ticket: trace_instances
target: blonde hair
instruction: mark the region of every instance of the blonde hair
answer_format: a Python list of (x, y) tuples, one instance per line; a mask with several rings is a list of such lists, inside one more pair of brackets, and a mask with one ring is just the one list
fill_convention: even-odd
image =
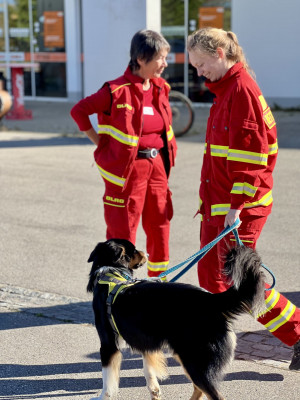
[(242, 62), (245, 69), (254, 77), (255, 77), (254, 71), (250, 67), (247, 61), (242, 48), (239, 44), (236, 34), (230, 31), (226, 31), (218, 28), (207, 27), (199, 30), (195, 32), (188, 36), (187, 43), (187, 49), (189, 52), (192, 51), (199, 50), (213, 56), (217, 54), (217, 49), (218, 47), (223, 49), (225, 53), (227, 59), (235, 63)]

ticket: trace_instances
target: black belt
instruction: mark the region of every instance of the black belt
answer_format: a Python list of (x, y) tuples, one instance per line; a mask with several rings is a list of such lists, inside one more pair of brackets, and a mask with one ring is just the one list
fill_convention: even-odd
[(140, 158), (148, 159), (149, 158), (156, 158), (159, 153), (159, 149), (154, 148), (151, 148), (147, 149), (139, 150), (138, 153), (137, 157)]

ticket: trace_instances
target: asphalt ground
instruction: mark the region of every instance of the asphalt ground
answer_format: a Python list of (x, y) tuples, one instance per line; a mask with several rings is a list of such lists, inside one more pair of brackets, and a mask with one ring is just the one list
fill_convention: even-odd
[[(26, 121), (3, 120), (0, 135), (0, 312), (0, 399), (88, 399), (98, 393), (101, 386), (101, 366), (98, 353), (99, 343), (95, 328), (92, 323), (91, 298), (85, 291), (89, 269), (87, 258), (97, 242), (105, 239), (105, 227), (101, 200), (104, 187), (93, 162), (93, 145), (79, 133), (69, 115), (72, 103), (26, 102), (26, 108), (33, 110), (33, 120)], [(300, 307), (299, 249), (300, 123), (300, 112), (274, 112), (277, 123), (280, 152), (274, 176), (274, 209), (260, 239), (258, 250), (264, 262), (277, 276), (276, 288)], [(238, 338), (236, 358), (228, 370), (220, 390), (228, 400), (284, 399), (295, 400), (300, 398), (300, 373), (287, 370), (293, 350), (281, 343), (250, 317), (240, 317), (235, 326)], [(169, 183), (173, 192), (174, 212), (170, 239), (171, 267), (197, 252), (199, 244), (199, 218), (193, 218), (198, 206), (198, 189), (208, 108), (197, 108), (195, 124), (191, 132), (178, 140), (178, 158)], [(119, 399), (147, 399), (148, 395), (143, 376), (141, 356), (125, 351), (121, 374)], [(175, 361), (168, 355), (170, 378), (162, 383), (164, 398), (188, 399), (192, 392), (192, 387)], [(196, 271), (194, 267), (181, 278), (182, 282), (197, 284)], [(137, 247), (145, 249), (145, 238), (141, 228), (138, 233)], [(201, 310), (195, 310), (195, 323), (201, 319)], [(145, 271), (140, 271), (137, 277), (145, 277)], [(155, 311), (167, 313), (162, 304), (162, 309)]]

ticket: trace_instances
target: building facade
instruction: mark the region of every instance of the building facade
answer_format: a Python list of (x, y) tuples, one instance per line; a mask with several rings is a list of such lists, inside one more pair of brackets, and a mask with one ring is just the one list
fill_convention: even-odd
[(300, 0), (232, 0), (232, 30), (238, 35), (239, 41), (243, 48), (250, 65), (256, 73), (256, 79), (264, 94), (270, 106), (275, 105), (285, 108), (300, 108), (300, 75), (299, 71), (300, 59), (300, 47), (299, 43), (300, 33), (300, 26), (299, 22), (300, 12)]
[(0, 76), (5, 87), (8, 91), (12, 92), (12, 70), (17, 66), (22, 67), (24, 78), (24, 92), (26, 97), (39, 100), (50, 99), (75, 101), (95, 91), (108, 79), (112, 79), (123, 73), (129, 61), (129, 48), (131, 38), (136, 31), (146, 28), (160, 30), (160, 0), (81, 0), (0, 0)]
[[(49, 99), (75, 101), (96, 91), (107, 80), (112, 79), (122, 74), (128, 64), (130, 41), (134, 33), (140, 29), (148, 28), (163, 32), (172, 45), (166, 77), (174, 88), (183, 91), (183, 73), (185, 33), (187, 29), (181, 25), (161, 27), (162, 0), (0, 0), (0, 77), (7, 90), (12, 92), (12, 68), (17, 65), (22, 67), (24, 78), (24, 91), (26, 98), (41, 100)], [(231, 28), (237, 35), (249, 61), (256, 74), (258, 83), (270, 105), (278, 105), (282, 107), (300, 107), (300, 80), (298, 69), (300, 55), (297, 50), (300, 31), (298, 20), (300, 13), (300, 0), (231, 0)], [(188, 86), (190, 98), (194, 101), (211, 101), (201, 80), (197, 76), (193, 68), (189, 68)], [(189, 15), (189, 30), (199, 28), (201, 14), (199, 10), (199, 15)], [(223, 4), (230, 8), (230, 2), (198, 2), (203, 7)], [(174, 5), (180, 2), (183, 14), (185, 0), (174, 0)]]

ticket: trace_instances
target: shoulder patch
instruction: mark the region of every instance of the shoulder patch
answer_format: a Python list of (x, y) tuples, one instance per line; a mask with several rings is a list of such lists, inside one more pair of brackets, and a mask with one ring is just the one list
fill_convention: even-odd
[(269, 106), (268, 105), (263, 95), (259, 95), (259, 100), (262, 106), (263, 112), (263, 118), (265, 122), (265, 123), (269, 129), (273, 128), (276, 124), (275, 120)]
[(269, 107), (264, 111), (263, 116), (263, 118), (266, 124), (269, 129), (273, 128), (276, 124), (275, 120), (271, 111)]

